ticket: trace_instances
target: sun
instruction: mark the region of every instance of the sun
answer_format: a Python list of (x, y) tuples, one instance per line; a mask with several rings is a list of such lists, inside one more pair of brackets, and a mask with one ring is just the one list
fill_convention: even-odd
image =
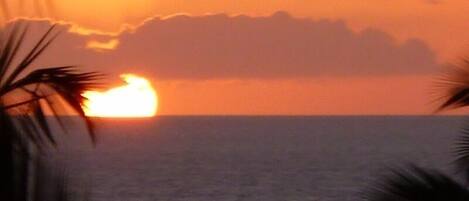
[(103, 92), (95, 91), (87, 91), (82, 94), (86, 99), (83, 107), (86, 116), (93, 117), (151, 117), (156, 115), (158, 107), (158, 97), (156, 91), (148, 80), (142, 77), (132, 74), (124, 74), (120, 76), (127, 85), (116, 87)]

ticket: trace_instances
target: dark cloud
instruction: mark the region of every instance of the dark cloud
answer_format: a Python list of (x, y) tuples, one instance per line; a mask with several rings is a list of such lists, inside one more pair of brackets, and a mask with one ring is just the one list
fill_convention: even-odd
[[(64, 34), (53, 47), (48, 57), (42, 60), (42, 63), (53, 63), (65, 64), (76, 63), (108, 72), (132, 72), (151, 73), (153, 77), (161, 79), (273, 78), (288, 78), (311, 77), (326, 75), (335, 76), (384, 75), (415, 74), (424, 74), (433, 73), (437, 68), (435, 53), (423, 42), (415, 38), (399, 44), (389, 34), (376, 29), (367, 29), (358, 33), (354, 32), (342, 21), (299, 19), (282, 12), (267, 17), (230, 16), (224, 15), (193, 16), (177, 16), (167, 19), (155, 18), (147, 21), (136, 29), (125, 31), (116, 36), (86, 36), (70, 33)], [(118, 38), (119, 42), (115, 50), (94, 51), (85, 47), (90, 40), (105, 42)]]

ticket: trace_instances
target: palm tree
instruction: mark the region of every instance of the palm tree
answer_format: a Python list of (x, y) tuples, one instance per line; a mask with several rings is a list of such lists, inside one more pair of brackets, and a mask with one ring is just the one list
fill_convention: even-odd
[[(456, 156), (455, 165), (458, 172), (462, 174), (463, 178), (455, 180), (441, 172), (434, 170), (430, 170), (411, 165), (406, 169), (398, 169), (392, 170), (392, 174), (384, 178), (365, 194), (365, 199), (371, 201), (464, 201), (469, 201), (469, 164), (469, 128), (462, 129), (462, 135), (458, 140), (454, 151)], [(444, 75), (441, 83), (445, 90), (444, 99), (443, 103), (437, 110), (454, 109), (469, 106), (469, 60), (465, 59), (461, 64), (453, 66)], [(463, 181), (463, 183), (458, 182)]]
[[(24, 52), (24, 43), (28, 28), (28, 24), (24, 22), (17, 22), (12, 25), (2, 28), (0, 36), (0, 169), (0, 200), (12, 201), (41, 200), (66, 200), (66, 190), (64, 186), (64, 177), (50, 178), (51, 174), (45, 168), (40, 159), (44, 149), (57, 146), (56, 134), (50, 125), (51, 121), (57, 122), (64, 131), (68, 128), (61, 115), (67, 108), (71, 108), (86, 125), (88, 132), (93, 142), (95, 139), (91, 121), (84, 114), (82, 107), (84, 98), (81, 94), (86, 90), (95, 87), (99, 74), (93, 72), (81, 73), (75, 66), (59, 66), (37, 69), (32, 67), (33, 62), (45, 51), (58, 35), (56, 26), (51, 26), (24, 55), (20, 56), (20, 52)], [(44, 191), (42, 186), (47, 184), (56, 186), (50, 186)]]
[[(58, 35), (57, 27), (51, 26), (29, 49), (25, 49), (25, 40), (27, 34), (28, 24), (24, 22), (5, 23), (14, 16), (27, 14), (23, 9), (26, 4), (34, 8), (34, 15), (40, 17), (46, 14), (54, 14), (53, 0), (32, 0), (28, 3), (24, 0), (0, 0), (0, 162), (0, 200), (11, 201), (70, 200), (67, 196), (67, 188), (64, 175), (58, 174), (53, 174), (54, 170), (49, 170), (42, 159), (46, 157), (44, 150), (57, 145), (56, 133), (49, 123), (53, 120), (65, 131), (67, 126), (60, 116), (66, 108), (74, 110), (80, 119), (84, 121), (93, 142), (95, 141), (93, 129), (91, 122), (85, 115), (81, 107), (84, 99), (82, 92), (94, 86), (99, 74), (93, 72), (87, 73), (80, 73), (76, 67), (70, 66), (60, 66), (45, 68), (32, 68), (33, 62), (45, 51)], [(16, 3), (18, 10), (14, 11), (12, 3)]]

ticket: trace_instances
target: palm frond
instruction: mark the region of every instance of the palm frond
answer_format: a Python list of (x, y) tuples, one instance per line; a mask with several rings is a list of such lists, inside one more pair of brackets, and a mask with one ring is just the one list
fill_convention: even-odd
[(1, 49), (0, 56), (0, 86), (4, 86), (5, 79), (7, 78), (7, 72), (12, 65), (11, 64), (16, 57), (19, 51), (19, 49), (23, 43), (27, 30), (27, 26), (24, 26), (22, 22), (17, 22), (11, 29), (11, 31), (6, 31), (4, 37), (3, 35), (4, 40), (0, 40), (0, 51)]
[(441, 97), (444, 101), (437, 110), (440, 111), (446, 109), (451, 109), (469, 106), (469, 58), (463, 60), (460, 64), (449, 67), (445, 73), (440, 81), (441, 86), (445, 88), (445, 94)]
[[(40, 69), (33, 72), (9, 86), (14, 90), (23, 90), (30, 94), (31, 98), (27, 101), (21, 103), (30, 108), (31, 117), (38, 123), (38, 128), (54, 145), (55, 143), (47, 122), (46, 115), (43, 107), (44, 103), (52, 112), (52, 116), (64, 127), (60, 115), (56, 112), (63, 109), (64, 105), (60, 104), (62, 100), (78, 114), (86, 123), (92, 140), (95, 141), (95, 137), (92, 124), (85, 116), (83, 109), (83, 101), (86, 99), (82, 95), (84, 91), (89, 90), (98, 86), (98, 84), (94, 81), (99, 78), (100, 74), (91, 72), (89, 73), (79, 73), (75, 67), (54, 67), (52, 68)], [(10, 105), (6, 105), (4, 109), (10, 109)], [(39, 101), (43, 100), (42, 105)], [(28, 125), (36, 125), (34, 124), (25, 124)], [(27, 88), (34, 88), (31, 90)], [(20, 105), (13, 105), (17, 107)]]
[[(52, 25), (49, 29), (40, 39), (36, 44), (29, 52), (26, 57), (22, 58), (21, 62), (16, 66), (11, 73), (7, 75), (8, 77), (4, 84), (6, 88), (4, 89), (7, 91), (0, 91), (0, 95), (7, 93), (10, 88), (11, 91), (11, 87), (7, 87), (10, 85), (17, 79), (19, 75), (27, 69), (31, 67), (32, 62), (36, 60), (53, 41), (57, 37), (59, 33), (52, 34), (56, 26)], [(21, 46), (21, 44), (25, 37), (19, 39), (15, 41)], [(12, 66), (6, 66), (6, 71)], [(9, 39), (12, 40), (16, 40), (13, 38)], [(7, 48), (6, 51), (10, 51)], [(15, 34), (11, 36), (14, 37)]]
[[(46, 183), (51, 176), (46, 174), (47, 170), (33, 163), (38, 161), (44, 148), (57, 145), (56, 134), (50, 124), (51, 117), (56, 119), (64, 131), (67, 129), (60, 111), (66, 111), (68, 107), (77, 113), (79, 118), (85, 122), (91, 139), (95, 142), (94, 130), (90, 119), (86, 117), (82, 108), (84, 99), (82, 95), (85, 91), (99, 86), (96, 80), (100, 78), (100, 74), (93, 72), (80, 72), (78, 68), (73, 66), (64, 66), (32, 69), (33, 62), (40, 57), (59, 34), (54, 25), (47, 32), (42, 35), (26, 54), (23, 58), (18, 54), (22, 48), (25, 48), (25, 39), (28, 26), (20, 23), (9, 26), (10, 30), (4, 31), (0, 38), (0, 148), (0, 156), (3, 163), (0, 167), (0, 196), (1, 200), (24, 201), (28, 200), (37, 201), (48, 200), (55, 201), (68, 199), (64, 193), (66, 186), (59, 182), (57, 187), (48, 188), (43, 190), (46, 191), (53, 190), (52, 194), (41, 192), (41, 186)], [(58, 176), (59, 180), (64, 176)]]
[(0, 180), (1, 178), (0, 187), (0, 196), (5, 200), (14, 200), (15, 190), (15, 177), (14, 173), (18, 171), (14, 165), (15, 159), (13, 153), (14, 148), (17, 136), (14, 135), (16, 130), (14, 126), (13, 122), (10, 116), (4, 111), (0, 110), (0, 146), (0, 158), (3, 163), (0, 167)]
[[(440, 81), (441, 87), (443, 87), (445, 91), (445, 95), (442, 97), (444, 101), (438, 109), (438, 111), (446, 109), (452, 109), (464, 107), (469, 106), (469, 58), (465, 58), (457, 65), (449, 66)], [(459, 173), (462, 173), (465, 177), (466, 182), (469, 182), (469, 124), (461, 130), (462, 135), (458, 138), (454, 152), (456, 156), (455, 164), (457, 169)]]
[(442, 173), (434, 170), (428, 170), (420, 168), (412, 164), (409, 168), (403, 169), (396, 169), (392, 171), (392, 175), (383, 178), (383, 180), (370, 190), (365, 196), (365, 200), (372, 201), (446, 201), (450, 200), (453, 201), (465, 201), (469, 200), (469, 190), (465, 187)]
[(83, 119), (86, 124), (93, 141), (95, 141), (93, 129), (91, 122), (85, 115), (82, 106), (85, 98), (81, 95), (85, 91), (98, 86), (98, 84), (94, 81), (100, 78), (100, 74), (93, 72), (80, 73), (75, 66), (52, 67), (35, 70), (25, 76), (21, 77), (27, 70), (31, 68), (31, 64), (45, 51), (58, 35), (54, 25), (42, 35), (38, 41), (26, 55), (19, 61), (17, 65), (12, 65), (12, 61), (18, 58), (17, 53), (21, 47), (22, 48), (25, 35), (28, 26), (21, 23), (13, 26), (11, 31), (9, 31), (0, 48), (0, 97), (5, 97), (12, 93), (20, 90), (30, 95), (29, 98), (23, 101), (14, 103), (10, 105), (0, 105), (0, 109), (9, 110), (14, 107), (18, 107), (22, 106), (32, 119), (27, 122), (36, 122), (35, 124), (18, 122), (18, 126), (31, 126), (35, 127), (22, 130), (34, 131), (38, 130), (35, 136), (39, 139), (39, 135), (43, 135), (50, 143), (56, 144), (47, 122), (46, 113), (43, 108), (44, 104), (50, 109), (58, 122), (64, 127), (59, 115), (56, 111), (61, 110), (64, 105), (59, 103), (63, 100), (66, 104), (65, 107), (70, 107)]
[(457, 140), (454, 152), (455, 152), (456, 157), (455, 164), (458, 172), (463, 174), (465, 177), (466, 182), (469, 183), (469, 125), (466, 125), (461, 131), (462, 134)]

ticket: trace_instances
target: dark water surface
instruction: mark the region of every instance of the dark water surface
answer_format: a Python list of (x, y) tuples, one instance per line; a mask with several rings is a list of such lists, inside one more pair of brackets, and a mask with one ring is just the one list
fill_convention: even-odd
[(66, 142), (69, 151), (67, 155), (68, 171), (75, 178), (90, 188), (92, 200), (99, 201), (233, 201), (237, 200), (282, 201), (337, 201), (360, 200), (360, 193), (378, 176), (390, 167), (403, 165), (410, 162), (451, 172), (450, 163), (453, 159), (451, 149), (464, 121), (462, 117), (408, 117), (386, 116), (362, 117), (167, 117), (137, 120), (98, 120), (98, 143), (93, 150), (86, 139), (77, 138)]

